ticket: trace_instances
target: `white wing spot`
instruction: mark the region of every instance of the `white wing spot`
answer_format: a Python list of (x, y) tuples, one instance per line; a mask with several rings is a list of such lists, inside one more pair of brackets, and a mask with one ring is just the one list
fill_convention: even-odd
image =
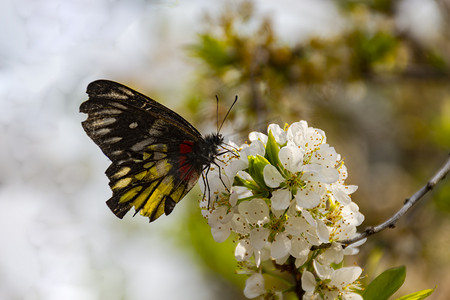
[(153, 154), (153, 159), (155, 160), (159, 160), (165, 158), (167, 156), (166, 153), (158, 152), (155, 151)]
[(97, 127), (104, 127), (113, 124), (115, 121), (116, 123), (116, 118), (112, 118), (113, 117), (109, 118), (105, 118), (96, 120), (92, 122), (92, 126)]
[(115, 91), (110, 91), (110, 92), (100, 95), (105, 98), (109, 98), (125, 100), (128, 99), (128, 96), (121, 93), (119, 93)]
[(165, 129), (165, 124), (163, 120), (157, 119), (153, 124), (151, 128), (149, 130), (149, 134), (153, 136), (157, 136), (161, 134)]
[(131, 129), (133, 129), (137, 127), (138, 125), (138, 123), (136, 122), (134, 122), (130, 124), (129, 127)]
[(116, 143), (122, 140), (124, 138), (120, 137), (113, 137), (104, 141), (106, 142), (104, 143), (111, 144)]
[(149, 134), (153, 136), (157, 136), (161, 134), (161, 131), (157, 129), (152, 128), (150, 129), (149, 130)]
[(141, 141), (135, 144), (131, 147), (131, 150), (137, 152), (135, 151), (140, 151), (144, 149), (147, 145), (149, 145), (155, 142), (155, 139), (153, 138), (148, 138), (146, 139)]
[(104, 115), (117, 115), (122, 113), (122, 110), (112, 108), (110, 109), (105, 109), (98, 112), (97, 114)]
[(122, 150), (117, 150), (115, 151), (114, 151), (110, 154), (114, 156), (120, 155), (125, 151)]
[(157, 175), (162, 176), (166, 175), (170, 169), (171, 166), (168, 163), (167, 165), (167, 160), (160, 160), (156, 162), (156, 166), (155, 166), (157, 174)]
[(102, 128), (96, 131), (95, 132), (96, 135), (104, 135), (110, 132), (112, 130), (109, 128)]
[(119, 90), (124, 94), (130, 97), (134, 96), (134, 93), (130, 90), (128, 88), (118, 87)]
[[(127, 108), (126, 106), (117, 102), (111, 102), (110, 105), (120, 109), (122, 110), (126, 110)], [(128, 97), (124, 97), (124, 99), (128, 99)]]

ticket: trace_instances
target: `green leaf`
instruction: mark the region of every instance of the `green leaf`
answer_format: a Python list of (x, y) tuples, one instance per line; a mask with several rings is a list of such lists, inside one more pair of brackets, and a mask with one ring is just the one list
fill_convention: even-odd
[(405, 265), (400, 267), (392, 268), (385, 271), (375, 278), (367, 287), (365, 291), (362, 296), (366, 300), (382, 300), (387, 299), (391, 296), (401, 287), (404, 282), (406, 275), (406, 269)]
[(434, 291), (434, 289), (428, 289), (420, 291), (414, 293), (403, 296), (404, 297), (397, 298), (397, 300), (419, 300), (424, 299), (431, 295)]
[(233, 63), (233, 56), (228, 52), (227, 46), (225, 42), (218, 39), (211, 35), (205, 34), (199, 36), (200, 41), (197, 44), (190, 47), (191, 52), (193, 56), (199, 57), (205, 61), (211, 68), (220, 73), (225, 68)]
[(233, 186), (243, 186), (251, 190), (258, 190), (259, 188), (255, 181), (251, 180), (245, 180), (238, 176), (235, 176), (233, 184)]
[(248, 159), (249, 163), (248, 172), (249, 174), (262, 189), (266, 189), (268, 188), (265, 183), (264, 179), (264, 175), (263, 171), (265, 166), (268, 164), (270, 164), (268, 160), (264, 157), (259, 155), (255, 156), (249, 156)]
[(268, 139), (266, 146), (265, 157), (271, 164), (278, 168), (281, 166), (281, 162), (280, 162), (278, 154), (279, 152), (279, 147), (273, 135), (271, 130), (269, 130)]

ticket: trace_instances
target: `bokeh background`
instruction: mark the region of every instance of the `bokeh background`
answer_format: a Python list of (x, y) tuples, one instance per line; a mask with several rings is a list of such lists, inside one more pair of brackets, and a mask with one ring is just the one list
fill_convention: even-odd
[[(78, 112), (79, 104), (86, 99), (85, 88), (89, 82), (101, 78), (118, 81), (137, 89), (179, 112), (203, 132), (215, 131), (215, 94), (220, 98), (219, 116), (223, 116), (236, 95), (240, 98), (222, 132), (237, 142), (244, 142), (250, 130), (263, 130), (271, 121), (281, 125), (303, 119), (327, 133), (328, 141), (344, 158), (350, 174), (347, 183), (360, 186), (353, 198), (367, 218), (363, 226), (381, 223), (401, 206), (404, 199), (420, 188), (446, 159), (450, 148), (450, 2), (446, 0), (358, 1), (295, 0), (266, 1), (72, 0), (1, 0), (0, 8), (0, 299), (124, 299), (243, 299), (242, 290), (246, 277), (235, 273), (232, 238), (222, 244), (215, 244), (197, 206), (201, 193), (197, 187), (177, 207), (170, 217), (162, 217), (152, 224), (142, 217), (117, 219), (104, 204), (111, 194), (104, 171), (110, 165), (108, 160), (82, 130), (80, 123), (85, 117)], [(398, 224), (397, 228), (374, 235), (348, 263), (355, 262), (364, 267), (367, 282), (386, 268), (407, 265), (407, 279), (398, 296), (423, 289), (437, 287), (430, 299), (447, 299), (450, 292), (450, 184), (447, 178)]]

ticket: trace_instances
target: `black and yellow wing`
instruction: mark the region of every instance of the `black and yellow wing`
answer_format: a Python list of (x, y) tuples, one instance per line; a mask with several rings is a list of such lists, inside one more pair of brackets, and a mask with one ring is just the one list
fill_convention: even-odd
[(163, 214), (169, 215), (177, 204), (196, 183), (201, 173), (203, 166), (208, 163), (202, 155), (197, 155), (204, 147), (205, 141), (199, 132), (188, 122), (179, 115), (161, 104), (138, 92), (118, 83), (106, 80), (98, 80), (88, 85), (87, 92), (89, 99), (80, 105), (80, 112), (87, 113), (88, 117), (82, 124), (86, 133), (112, 162), (106, 172), (113, 195), (106, 203), (117, 217), (122, 218), (134, 206), (136, 213), (149, 217), (150, 223)]

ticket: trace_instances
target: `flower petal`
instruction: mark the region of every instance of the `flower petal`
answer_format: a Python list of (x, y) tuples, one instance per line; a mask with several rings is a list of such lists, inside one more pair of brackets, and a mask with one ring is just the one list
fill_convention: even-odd
[(347, 194), (351, 194), (355, 192), (357, 192), (355, 191), (359, 188), (358, 187), (357, 185), (346, 185), (344, 186), (344, 190)]
[(314, 227), (317, 227), (317, 222), (311, 214), (310, 212), (304, 209), (302, 211), (302, 215), (307, 222), (309, 224)]
[(267, 143), (268, 137), (268, 136), (260, 132), (251, 132), (249, 135), (249, 139), (252, 143), (258, 140), (265, 144)]
[(280, 161), (284, 168), (285, 168), (291, 172), (291, 173), (295, 173), (300, 171), (300, 166), (303, 160), (304, 152), (304, 150), (293, 145), (288, 145), (286, 146), (281, 148), (278, 154)]
[(310, 227), (310, 226), (303, 217), (289, 217), (285, 223), (285, 232), (294, 236), (298, 236), (302, 235), (303, 232)]
[(296, 258), (305, 258), (307, 257), (309, 253), (310, 245), (303, 238), (299, 237), (293, 237), (291, 241), (291, 246), (290, 251), (289, 251), (292, 256)]
[(246, 280), (244, 291), (244, 293), (245, 297), (250, 298), (250, 299), (255, 298), (265, 293), (264, 282), (264, 278), (261, 273), (256, 273), (252, 275)]
[(235, 257), (237, 261), (243, 261), (248, 260), (253, 253), (253, 248), (252, 248), (249, 240), (247, 239), (243, 239), (239, 241), (235, 249)]
[(358, 279), (362, 272), (362, 268), (355, 266), (353, 267), (344, 267), (336, 270), (332, 273), (330, 277), (331, 281), (330, 281), (329, 285), (334, 286), (340, 288), (344, 287), (352, 283), (356, 280)]
[(342, 299), (345, 300), (363, 300), (363, 297), (359, 294), (351, 292), (349, 293), (345, 293), (342, 295)]
[(351, 203), (351, 199), (345, 191), (343, 190), (344, 186), (340, 185), (341, 184), (331, 185), (331, 190), (333, 194), (337, 201), (343, 205), (347, 205)]
[(281, 265), (285, 264), (287, 260), (290, 256), (291, 255), (287, 254), (286, 255), (282, 257), (275, 260), (275, 263), (279, 265)]
[(269, 221), (269, 209), (266, 203), (263, 199), (258, 198), (247, 201), (242, 201), (238, 206), (238, 210), (241, 215), (247, 220), (247, 222), (253, 225), (257, 225), (261, 226)]
[(255, 228), (250, 231), (250, 242), (251, 246), (257, 250), (260, 250), (268, 244), (268, 239), (270, 232), (270, 230), (262, 227), (263, 228)]
[(231, 230), (230, 226), (225, 225), (215, 228), (211, 228), (211, 233), (215, 241), (219, 243), (223, 242), (229, 237)]
[(287, 136), (285, 131), (277, 124), (271, 124), (268, 126), (268, 130), (267, 132), (271, 131), (276, 141), (279, 145), (283, 145), (285, 144), (287, 140)]
[(271, 254), (272, 258), (276, 259), (280, 259), (288, 254), (291, 247), (291, 242), (286, 233), (277, 233), (275, 236), (274, 240), (271, 245)]
[(317, 259), (322, 263), (325, 264), (329, 264), (333, 263), (338, 264), (343, 260), (343, 256), (344, 256), (342, 245), (338, 243), (333, 243), (331, 248), (326, 249), (322, 254), (321, 253)]
[(210, 215), (208, 219), (208, 222), (209, 226), (213, 227), (217, 227), (221, 225), (230, 221), (232, 217), (232, 214), (228, 214), (228, 208), (225, 206), (220, 206), (215, 209)]
[(286, 189), (281, 189), (273, 191), (271, 200), (272, 208), (275, 210), (284, 210), (288, 208), (290, 204), (291, 200), (291, 194), (290, 190)]
[(264, 179), (265, 182), (268, 187), (275, 188), (279, 187), (281, 183), (285, 181), (284, 177), (280, 174), (275, 166), (269, 164), (265, 166), (263, 171)]
[(302, 170), (304, 173), (301, 180), (306, 181), (321, 182), (330, 184), (335, 182), (339, 179), (339, 175), (338, 171), (334, 168), (324, 166), (317, 164), (309, 164), (303, 166)]
[(310, 272), (305, 270), (302, 275), (301, 279), (302, 289), (307, 292), (314, 292), (314, 291), (316, 287), (316, 281), (314, 275)]
[(313, 260), (313, 266), (316, 273), (319, 277), (322, 280), (329, 279), (332, 274), (334, 270), (329, 266), (327, 265), (323, 265), (316, 260)]
[(329, 243), (330, 233), (328, 228), (322, 220), (317, 220), (317, 229), (316, 231), (317, 235), (322, 243)]
[(232, 230), (237, 233), (244, 235), (248, 234), (250, 230), (250, 228), (244, 217), (243, 217), (239, 214), (234, 214), (231, 222)]
[(320, 204), (320, 198), (319, 194), (316, 193), (307, 189), (302, 189), (304, 190), (298, 190), (296, 195), (295, 198), (299, 207), (306, 208), (313, 208)]

